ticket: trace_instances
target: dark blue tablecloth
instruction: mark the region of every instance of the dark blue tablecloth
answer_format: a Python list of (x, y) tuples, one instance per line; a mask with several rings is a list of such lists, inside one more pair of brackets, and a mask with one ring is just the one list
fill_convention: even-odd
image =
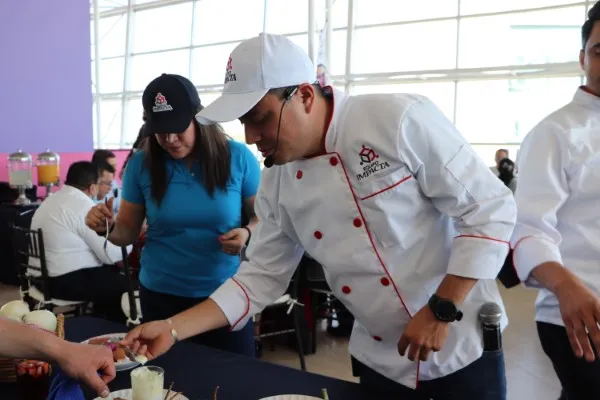
[[(220, 386), (218, 400), (256, 400), (266, 397), (281, 394), (301, 394), (320, 397), (322, 388), (327, 388), (330, 400), (372, 400), (374, 396), (363, 389), (360, 385), (248, 358), (181, 341), (166, 354), (150, 364), (162, 367), (165, 371), (165, 386), (174, 381), (174, 390), (182, 392), (191, 400), (211, 400), (215, 386)], [(65, 328), (67, 339), (78, 342), (94, 336), (110, 333), (124, 332), (126, 328), (113, 323), (89, 317), (67, 319)], [(118, 372), (116, 379), (109, 385), (111, 390), (130, 388), (130, 371)], [(13, 385), (0, 385), (0, 399), (5, 400), (16, 398)], [(87, 398), (94, 397), (88, 392)]]

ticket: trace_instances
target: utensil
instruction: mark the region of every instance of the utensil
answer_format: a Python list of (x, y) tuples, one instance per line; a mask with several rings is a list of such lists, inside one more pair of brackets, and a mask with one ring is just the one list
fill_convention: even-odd
[(164, 400), (168, 400), (170, 394), (173, 386), (174, 385), (174, 381), (173, 383), (172, 381), (167, 392), (165, 395)]

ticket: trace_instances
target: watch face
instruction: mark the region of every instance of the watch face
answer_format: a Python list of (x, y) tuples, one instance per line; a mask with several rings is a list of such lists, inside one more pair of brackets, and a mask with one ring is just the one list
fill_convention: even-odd
[(444, 320), (452, 320), (455, 318), (456, 314), (456, 307), (451, 302), (445, 301), (440, 301), (437, 305), (436, 309), (438, 316), (439, 317)]

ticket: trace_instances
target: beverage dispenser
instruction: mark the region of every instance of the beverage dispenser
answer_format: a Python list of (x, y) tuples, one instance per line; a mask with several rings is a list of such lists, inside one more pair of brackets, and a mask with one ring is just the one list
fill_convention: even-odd
[(18, 150), (18, 151), (9, 155), (8, 160), (9, 180), (9, 184), (11, 188), (19, 189), (19, 195), (15, 203), (21, 205), (31, 204), (31, 201), (26, 197), (25, 190), (33, 187), (32, 180), (32, 173), (33, 163), (32, 156), (28, 153)]
[(46, 188), (46, 198), (52, 194), (52, 187), (59, 184), (60, 174), (60, 156), (56, 153), (53, 152), (48, 149), (46, 152), (40, 153), (37, 158), (37, 162), (38, 186), (42, 186)]

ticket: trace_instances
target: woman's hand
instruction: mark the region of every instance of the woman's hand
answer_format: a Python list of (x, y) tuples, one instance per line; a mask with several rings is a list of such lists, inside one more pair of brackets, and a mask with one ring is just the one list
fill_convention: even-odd
[(90, 210), (86, 216), (85, 221), (86, 225), (90, 228), (96, 232), (100, 234), (104, 234), (107, 229), (107, 219), (110, 225), (113, 220), (113, 204), (114, 198), (110, 198), (106, 203), (102, 203), (98, 204), (92, 208)]
[(239, 255), (244, 247), (249, 237), (249, 232), (244, 228), (235, 228), (224, 234), (219, 237), (219, 241), (222, 246), (222, 251), (228, 254), (233, 255)]

